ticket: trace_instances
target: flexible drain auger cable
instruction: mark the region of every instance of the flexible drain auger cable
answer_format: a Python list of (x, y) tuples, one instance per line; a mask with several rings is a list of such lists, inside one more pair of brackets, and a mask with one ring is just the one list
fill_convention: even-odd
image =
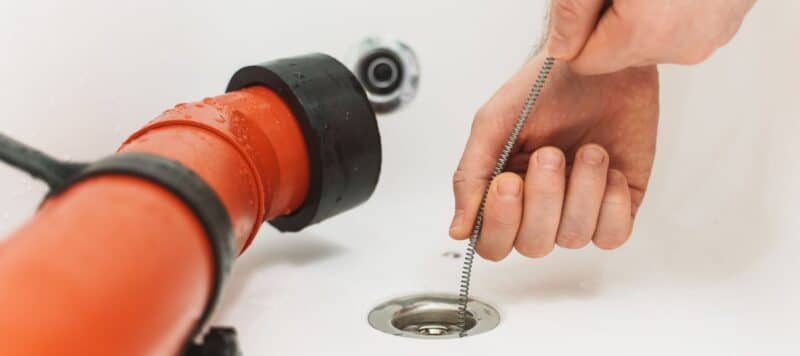
[[(474, 262), (476, 244), (482, 229), (485, 206), (489, 187), (485, 190), (471, 233), (464, 257), (464, 261), (461, 273), (461, 277), (459, 287), (459, 305), (457, 318), (459, 329), (459, 336), (463, 337), (467, 335), (466, 324), (467, 305), (469, 301), (469, 292), (472, 266)], [(491, 177), (490, 182), (505, 170), (506, 164), (519, 135), (532, 110), (551, 71), (555, 61), (554, 57), (547, 57), (544, 62), (527, 98), (525, 102), (522, 110), (498, 159)]]

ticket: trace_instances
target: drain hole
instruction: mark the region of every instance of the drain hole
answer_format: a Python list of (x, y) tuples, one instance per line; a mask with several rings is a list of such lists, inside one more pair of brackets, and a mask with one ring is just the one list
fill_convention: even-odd
[[(395, 328), (409, 332), (425, 336), (440, 336), (456, 334), (462, 331), (458, 324), (458, 313), (457, 309), (442, 308), (440, 305), (437, 309), (420, 307), (405, 309), (398, 311), (393, 318), (391, 322)], [(476, 321), (473, 315), (469, 312), (466, 313), (465, 323), (466, 330), (470, 330), (476, 325)]]
[(458, 322), (458, 296), (441, 294), (420, 294), (393, 299), (374, 308), (368, 316), (369, 323), (376, 329), (392, 335), (419, 338), (453, 338), (478, 334), (491, 330), (497, 326), (500, 318), (496, 310), (487, 304), (473, 299), (469, 302), (465, 317), (465, 329), (463, 334)]

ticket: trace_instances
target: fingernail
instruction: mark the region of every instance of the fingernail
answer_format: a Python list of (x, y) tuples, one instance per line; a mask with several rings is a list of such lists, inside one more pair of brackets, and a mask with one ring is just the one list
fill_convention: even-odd
[(586, 147), (582, 152), (581, 157), (584, 162), (593, 165), (597, 165), (603, 162), (605, 156), (602, 150), (596, 147)]
[(459, 209), (455, 211), (453, 219), (450, 228), (451, 231), (457, 228), (462, 225), (464, 215), (464, 211)]
[(506, 178), (499, 180), (497, 189), (500, 196), (506, 198), (513, 198), (519, 196), (521, 192), (522, 186), (518, 179)]
[(541, 150), (536, 153), (536, 160), (540, 167), (550, 169), (556, 169), (560, 167), (563, 160), (562, 155), (553, 150), (547, 149), (545, 150)]
[(625, 178), (623, 174), (619, 171), (615, 170), (611, 169), (613, 170), (609, 170), (608, 179), (608, 184), (620, 184), (624, 182)]

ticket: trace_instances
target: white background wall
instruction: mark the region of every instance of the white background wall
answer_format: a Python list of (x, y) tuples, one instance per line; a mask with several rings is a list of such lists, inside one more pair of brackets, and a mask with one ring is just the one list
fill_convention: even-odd
[[(125, 136), (173, 104), (223, 92), (229, 76), (242, 65), (318, 50), (342, 57), (352, 45), (368, 34), (395, 34), (417, 50), (423, 70), (420, 96), (407, 110), (380, 120), (384, 146), (384, 171), (374, 199), (358, 209), (295, 236), (283, 236), (267, 227), (239, 262), (215, 322), (237, 326), (246, 355), (415, 354), (477, 355), (503, 352), (553, 354), (643, 354), (794, 355), (800, 353), (800, 285), (797, 275), (800, 271), (800, 159), (800, 105), (800, 21), (800, 1), (760, 0), (733, 42), (705, 63), (694, 67), (662, 67), (662, 107), (658, 154), (649, 192), (632, 240), (624, 249), (608, 253), (595, 250), (559, 251), (546, 259), (531, 261), (515, 256), (502, 263), (477, 262), (473, 291), (499, 308), (504, 317), (499, 329), (477, 337), (443, 342), (408, 340), (379, 334), (368, 327), (365, 315), (371, 307), (390, 297), (421, 291), (455, 291), (460, 261), (442, 258), (443, 251), (461, 251), (464, 246), (445, 237), (451, 211), (450, 177), (460, 155), (474, 110), (522, 63), (540, 35), (544, 2), (527, 0), (485, 1), (446, 0), (232, 1), (1, 1), (0, 15), (0, 130), (61, 157), (88, 161), (112, 153)], [(7, 233), (33, 212), (46, 188), (5, 166), (0, 166), (0, 233)]]

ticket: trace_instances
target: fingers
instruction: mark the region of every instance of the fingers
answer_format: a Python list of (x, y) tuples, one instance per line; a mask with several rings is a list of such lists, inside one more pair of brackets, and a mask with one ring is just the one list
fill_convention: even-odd
[[(619, 170), (609, 169), (609, 158), (607, 153), (600, 145), (588, 144), (579, 148), (568, 172), (567, 161), (562, 151), (554, 147), (542, 147), (531, 154), (524, 182), (518, 174), (511, 172), (500, 174), (490, 185), (484, 210), (483, 227), (476, 246), (477, 252), (486, 259), (496, 261), (504, 259), (514, 247), (523, 256), (536, 258), (548, 255), (556, 245), (571, 249), (583, 247), (592, 241), (601, 249), (613, 249), (622, 245), (629, 237), (633, 222), (632, 193), (626, 177)], [(476, 205), (480, 204), (482, 192), (478, 191)], [(465, 237), (469, 236), (473, 227), (470, 223)]]
[(497, 261), (506, 257), (512, 249), (518, 230), (522, 213), (523, 181), (517, 174), (508, 172), (500, 175), (492, 182), (487, 199), (484, 214), (483, 227), (476, 246), (478, 253), (483, 257), (489, 260)]
[(551, 15), (550, 33), (547, 46), (549, 54), (558, 59), (570, 60), (578, 55), (592, 32), (597, 22), (597, 19), (604, 4), (604, 0), (554, 0)]
[(599, 247), (603, 249), (614, 249), (622, 245), (629, 237), (632, 227), (632, 203), (631, 196), (626, 177), (619, 171), (611, 169), (608, 173), (606, 188), (601, 207), (597, 227), (592, 241)]
[(477, 208), (483, 196), (488, 179), (481, 176), (477, 176), (476, 172), (468, 170), (460, 166), (455, 173), (453, 177), (453, 187), (455, 199), (455, 207), (454, 214), (449, 231), (451, 237), (458, 240), (466, 239), (469, 235), (477, 213)]
[(580, 148), (576, 154), (568, 184), (561, 221), (558, 231), (556, 241), (559, 246), (567, 248), (581, 248), (590, 242), (596, 228), (600, 209), (605, 191), (608, 165), (608, 156), (605, 150), (598, 145), (589, 144)]
[(537, 150), (531, 157), (525, 181), (524, 208), (521, 226), (515, 244), (517, 251), (524, 256), (536, 258), (545, 256), (553, 249), (561, 216), (565, 190), (565, 157), (559, 149), (552, 147), (544, 147)]
[(613, 4), (602, 16), (580, 52), (570, 63), (570, 67), (574, 72), (585, 75), (604, 74), (618, 71), (628, 67), (641, 64), (643, 59), (637, 58), (634, 42), (634, 30), (631, 24), (622, 19)]
[(469, 138), (458, 168), (453, 176), (453, 186), (455, 201), (455, 211), (449, 232), (451, 237), (455, 239), (464, 239), (468, 237), (472, 229), (479, 205), (482, 199), (498, 156), (504, 145), (513, 123), (510, 119), (489, 109), (484, 108), (476, 115)]

